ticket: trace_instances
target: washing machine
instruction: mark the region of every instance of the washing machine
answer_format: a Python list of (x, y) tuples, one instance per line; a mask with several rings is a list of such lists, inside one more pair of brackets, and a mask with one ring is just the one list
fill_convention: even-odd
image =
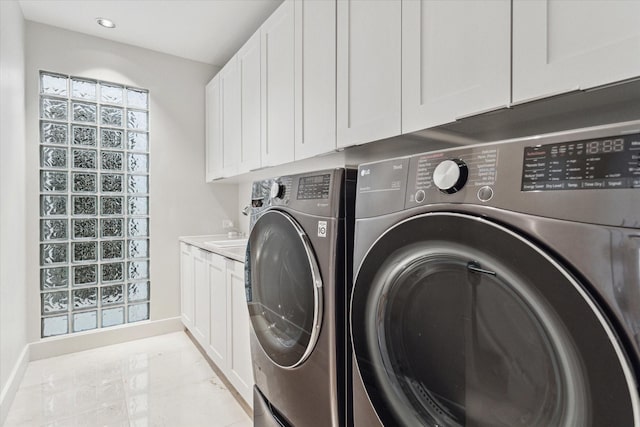
[(640, 362), (640, 121), (472, 146), (461, 147), (360, 165), (357, 184), (353, 293), (351, 303), (351, 322), (354, 357), (353, 384), (355, 426), (593, 427), (616, 426), (640, 426), (639, 382)]
[(246, 292), (252, 328), (251, 349), (255, 382), (254, 395), (254, 426), (344, 426), (352, 423), (349, 413), (351, 366), (347, 311), (351, 289), (354, 204), (356, 169), (339, 168), (253, 182), (251, 215), (246, 264)]

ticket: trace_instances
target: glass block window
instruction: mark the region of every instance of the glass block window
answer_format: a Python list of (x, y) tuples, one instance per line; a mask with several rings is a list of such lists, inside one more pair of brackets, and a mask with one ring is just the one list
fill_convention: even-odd
[(150, 280), (149, 275), (149, 96), (148, 91), (118, 84), (47, 72), (40, 72), (40, 267), (41, 335), (47, 337), (119, 325), (149, 319)]

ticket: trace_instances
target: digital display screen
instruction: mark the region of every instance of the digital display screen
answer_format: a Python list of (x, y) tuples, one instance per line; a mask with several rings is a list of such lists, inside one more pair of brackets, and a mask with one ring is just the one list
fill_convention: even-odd
[(521, 191), (537, 191), (591, 189), (640, 188), (640, 133), (628, 135), (525, 147), (524, 154)]
[(331, 174), (308, 176), (299, 178), (298, 185), (297, 200), (329, 199), (329, 194), (331, 178)]

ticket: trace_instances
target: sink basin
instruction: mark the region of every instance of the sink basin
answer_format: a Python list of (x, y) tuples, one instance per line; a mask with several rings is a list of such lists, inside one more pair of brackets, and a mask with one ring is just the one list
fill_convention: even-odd
[(214, 240), (205, 242), (205, 244), (222, 248), (241, 247), (245, 247), (247, 243), (247, 239), (226, 239), (224, 240)]

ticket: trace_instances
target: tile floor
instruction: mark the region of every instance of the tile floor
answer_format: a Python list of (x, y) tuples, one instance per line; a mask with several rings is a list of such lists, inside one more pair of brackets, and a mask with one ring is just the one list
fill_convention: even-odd
[(145, 427), (158, 426), (185, 427), (250, 427), (253, 423), (185, 333), (179, 332), (32, 362), (29, 365), (4, 425), (6, 427), (47, 426), (116, 426)]

